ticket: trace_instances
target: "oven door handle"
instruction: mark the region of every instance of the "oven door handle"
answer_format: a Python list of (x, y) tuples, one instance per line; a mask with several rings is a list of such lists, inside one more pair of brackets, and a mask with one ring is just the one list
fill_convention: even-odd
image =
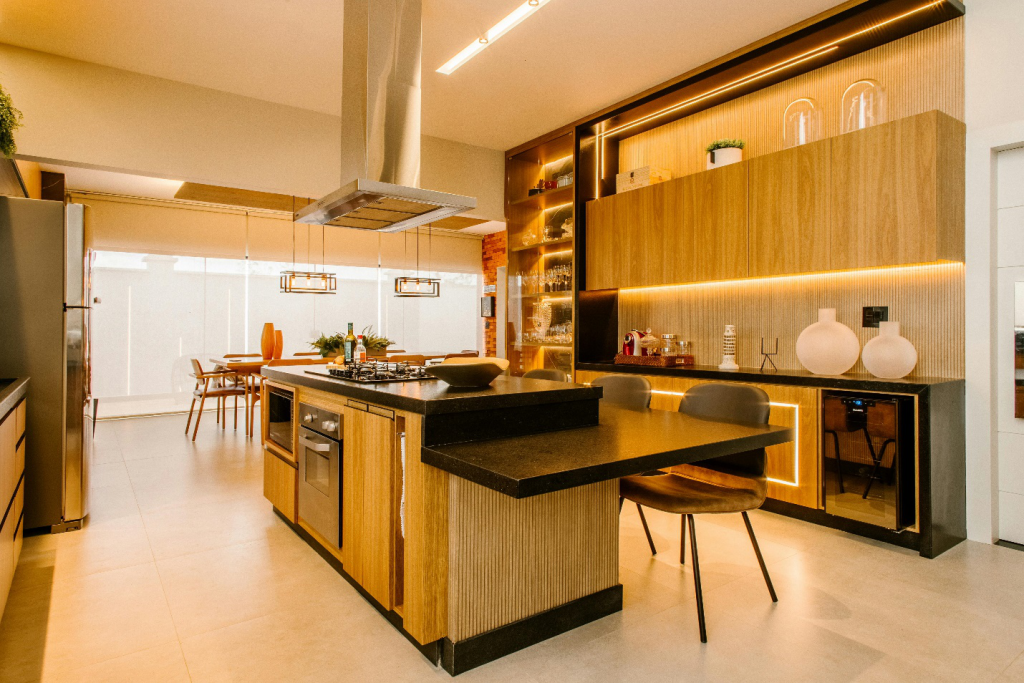
[(303, 436), (299, 436), (299, 444), (317, 452), (330, 452), (333, 444), (327, 443), (317, 443)]

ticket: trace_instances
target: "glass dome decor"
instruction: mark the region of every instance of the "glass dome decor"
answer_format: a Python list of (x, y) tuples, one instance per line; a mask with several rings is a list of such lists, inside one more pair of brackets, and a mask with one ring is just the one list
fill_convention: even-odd
[(790, 103), (786, 108), (783, 119), (784, 123), (784, 148), (790, 148), (816, 141), (821, 138), (821, 111), (814, 99), (808, 98), (800, 98)]
[(886, 101), (886, 94), (884, 89), (877, 81), (870, 79), (864, 79), (851, 84), (844, 93), (842, 100), (842, 111), (841, 132), (846, 133), (859, 130), (887, 122)]

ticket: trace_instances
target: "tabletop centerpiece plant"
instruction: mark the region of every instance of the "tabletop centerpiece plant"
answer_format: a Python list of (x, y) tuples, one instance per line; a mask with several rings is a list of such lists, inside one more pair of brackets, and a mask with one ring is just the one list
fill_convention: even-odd
[(326, 358), (338, 355), (344, 344), (344, 335), (340, 333), (328, 336), (322, 334), (319, 338), (310, 343), (310, 346), (319, 351), (322, 357)]
[(385, 356), (388, 346), (393, 345), (395, 342), (384, 336), (377, 335), (374, 331), (372, 325), (362, 329), (363, 343), (367, 351), (367, 356)]
[(706, 146), (707, 158), (707, 170), (717, 168), (742, 161), (743, 155), (742, 151), (745, 146), (745, 141), (737, 139), (719, 139)]

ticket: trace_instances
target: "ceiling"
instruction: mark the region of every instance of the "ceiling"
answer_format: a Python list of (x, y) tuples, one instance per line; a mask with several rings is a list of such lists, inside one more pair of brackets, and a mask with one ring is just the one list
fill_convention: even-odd
[[(495, 149), (508, 149), (840, 3), (835, 0), (714, 0), (553, 0), (450, 76), (439, 75), (434, 70), (516, 7), (523, 0), (424, 0), (423, 51), (423, 130), (424, 134)], [(340, 108), (342, 0), (55, 0), (5, 0), (0, 7), (0, 42), (320, 112), (337, 114)]]

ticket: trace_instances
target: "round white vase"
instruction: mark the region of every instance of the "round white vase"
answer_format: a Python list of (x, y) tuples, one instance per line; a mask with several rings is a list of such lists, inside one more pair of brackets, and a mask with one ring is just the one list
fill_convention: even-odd
[(796, 353), (799, 361), (809, 372), (820, 375), (839, 375), (846, 372), (855, 365), (860, 354), (860, 346), (858, 338), (850, 328), (836, 321), (836, 309), (819, 309), (819, 318), (817, 322), (807, 327), (799, 336), (796, 343)]
[(896, 379), (904, 377), (912, 371), (916, 365), (918, 357), (916, 350), (912, 343), (900, 335), (900, 322), (880, 322), (880, 334), (866, 343), (863, 350), (862, 359), (867, 370), (876, 377), (887, 379)]
[(736, 163), (741, 162), (743, 158), (743, 150), (739, 148), (722, 148), (706, 153), (707, 162), (706, 167), (709, 170)]

